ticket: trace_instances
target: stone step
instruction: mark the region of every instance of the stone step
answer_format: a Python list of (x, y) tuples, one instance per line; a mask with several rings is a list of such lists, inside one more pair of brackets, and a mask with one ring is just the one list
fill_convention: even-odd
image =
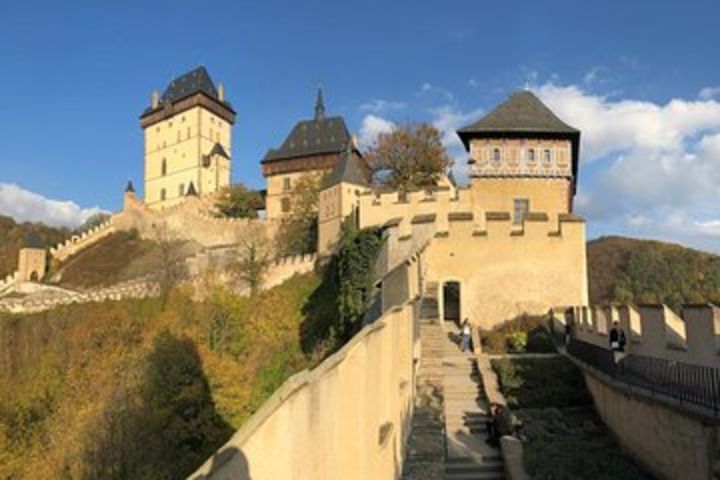
[(466, 461), (446, 461), (445, 466), (445, 472), (450, 473), (473, 472), (477, 473), (482, 472), (503, 472), (503, 464), (500, 462), (489, 462), (477, 463), (471, 459)]

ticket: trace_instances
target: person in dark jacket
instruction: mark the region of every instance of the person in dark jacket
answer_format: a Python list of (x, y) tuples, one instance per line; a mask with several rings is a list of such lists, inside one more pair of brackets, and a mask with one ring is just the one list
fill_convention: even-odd
[(620, 328), (619, 323), (615, 321), (609, 333), (609, 338), (610, 348), (614, 351), (623, 352), (626, 343), (626, 339), (625, 332)]

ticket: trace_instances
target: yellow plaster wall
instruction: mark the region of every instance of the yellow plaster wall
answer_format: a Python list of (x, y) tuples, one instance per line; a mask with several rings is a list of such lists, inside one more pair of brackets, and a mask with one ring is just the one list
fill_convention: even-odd
[(337, 245), (341, 235), (341, 228), (343, 220), (352, 214), (354, 208), (358, 203), (358, 193), (360, 190), (358, 186), (343, 182), (320, 192), (319, 204), (318, 227), (318, 255), (323, 256), (331, 254)]
[(424, 253), (425, 281), (439, 283), (440, 306), (442, 311), (442, 284), (446, 281), (459, 281), (461, 286), (461, 317), (468, 317), (473, 324), (487, 329), (523, 313), (541, 314), (558, 305), (587, 305), (587, 281), (585, 247), (585, 226), (583, 222), (561, 222), (558, 234), (558, 224), (554, 222), (525, 222), (522, 231), (515, 230), (509, 220), (489, 221), (484, 232), (478, 232), (471, 221), (451, 222), (448, 235), (434, 238)]
[(514, 212), (514, 199), (528, 199), (530, 212), (543, 212), (548, 214), (552, 220), (557, 220), (557, 214), (570, 213), (571, 180), (562, 178), (519, 178), (507, 177), (505, 178), (473, 178), (471, 184), (473, 202), (485, 211), (502, 212)]
[[(230, 157), (232, 156), (231, 143), (231, 127), (230, 123), (199, 105), (190, 109), (176, 114), (169, 118), (145, 128), (145, 188), (144, 193), (145, 203), (152, 208), (165, 208), (183, 200), (179, 190), (181, 183), (186, 191), (192, 181), (199, 194), (214, 192), (225, 186), (230, 185), (231, 167), (230, 161), (220, 156), (213, 157), (210, 167), (203, 167), (202, 156), (209, 154), (216, 142), (220, 143)], [(162, 175), (162, 159), (166, 160), (167, 170), (166, 175)], [(161, 202), (161, 191), (164, 187), (166, 194), (166, 200)]]
[[(309, 170), (271, 175), (266, 177), (266, 213), (268, 219), (279, 219), (284, 217), (288, 214), (282, 211), (281, 203), (283, 198), (288, 198), (292, 202), (291, 198), (295, 184), (303, 175), (313, 175), (322, 176), (329, 173), (330, 169), (319, 169), (317, 170)], [(284, 187), (284, 181), (286, 178), (290, 179), (290, 189), (286, 190)]]
[(39, 248), (23, 248), (19, 250), (18, 273), (18, 281), (30, 281), (34, 272), (37, 276), (37, 281), (41, 281), (46, 272), (47, 262), (47, 254), (45, 249)]

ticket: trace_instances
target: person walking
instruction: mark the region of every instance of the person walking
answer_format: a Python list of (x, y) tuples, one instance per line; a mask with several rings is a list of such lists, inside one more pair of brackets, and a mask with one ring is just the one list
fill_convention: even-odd
[[(622, 330), (621, 330), (617, 321), (614, 321), (611, 329), (609, 333), (609, 340), (610, 348), (614, 351), (622, 351), (621, 342), (620, 337), (621, 339), (621, 334)], [(622, 333), (623, 338), (625, 333)]]
[(464, 352), (470, 348), (472, 327), (471, 326), (468, 318), (466, 318), (462, 324), (461, 337), (461, 351)]

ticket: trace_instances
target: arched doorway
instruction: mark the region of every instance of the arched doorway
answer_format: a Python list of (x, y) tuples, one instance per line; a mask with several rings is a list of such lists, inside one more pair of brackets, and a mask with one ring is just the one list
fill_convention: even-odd
[(33, 271), (30, 276), (30, 281), (33, 282), (38, 282), (39, 280), (39, 276), (37, 272), (35, 271)]
[(459, 281), (448, 281), (443, 284), (443, 320), (454, 322), (459, 325), (461, 312), (460, 301), (461, 290)]

